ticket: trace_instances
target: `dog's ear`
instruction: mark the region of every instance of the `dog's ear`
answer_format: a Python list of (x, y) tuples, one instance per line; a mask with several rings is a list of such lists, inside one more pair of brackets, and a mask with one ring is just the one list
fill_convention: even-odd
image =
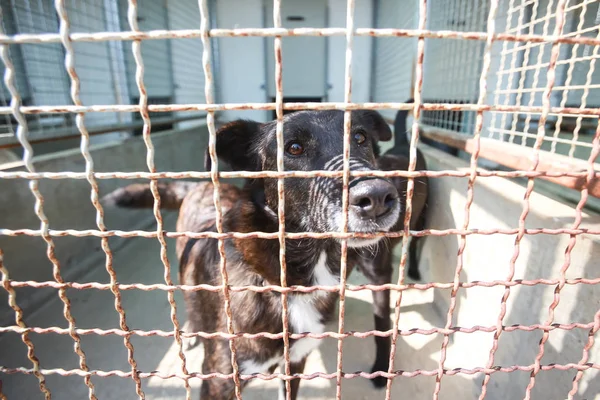
[[(259, 133), (261, 124), (255, 121), (243, 120), (236, 120), (225, 125), (218, 130), (216, 134), (216, 151), (218, 159), (226, 163), (235, 171), (239, 170), (258, 171), (260, 167), (260, 162), (258, 156), (254, 151), (252, 144), (256, 141)], [(205, 170), (210, 172), (211, 166), (211, 160), (208, 147), (205, 154)]]
[(389, 125), (381, 115), (381, 114), (376, 111), (372, 110), (361, 110), (357, 112), (360, 119), (362, 123), (366, 124), (372, 131), (376, 133), (379, 141), (388, 141), (392, 139), (392, 132)]

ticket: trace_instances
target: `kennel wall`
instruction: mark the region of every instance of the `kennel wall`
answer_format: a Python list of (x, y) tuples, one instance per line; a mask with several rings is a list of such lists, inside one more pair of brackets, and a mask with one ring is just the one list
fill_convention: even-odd
[[(232, 379), (238, 387), (245, 380), (326, 378), (335, 381), (337, 399), (348, 379), (386, 377), (389, 383), (382, 397), (391, 399), (394, 379), (428, 377), (435, 383), (427, 398), (444, 396), (444, 382), (464, 378), (471, 398), (593, 398), (598, 395), (599, 354), (596, 338), (600, 326), (599, 259), (600, 224), (597, 217), (600, 168), (595, 162), (600, 150), (600, 76), (596, 67), (600, 42), (598, 0), (406, 1), (329, 1), (327, 28), (291, 27), (282, 18), (282, 1), (273, 1), (273, 28), (264, 20), (265, 8), (249, 13), (257, 22), (243, 28), (221, 15), (227, 11), (205, 1), (16, 1), (2, 0), (3, 33), (0, 37), (4, 81), (0, 111), (3, 121), (0, 146), (18, 149), (23, 161), (0, 168), (2, 281), (12, 320), (0, 328), (3, 336), (18, 335), (27, 350), (29, 365), (0, 366), (5, 393), (14, 393), (10, 377), (25, 374), (47, 399), (63, 376), (78, 376), (91, 400), (107, 375), (132, 380), (139, 399), (150, 377), (173, 380), (189, 398), (195, 380)], [(226, 260), (221, 258), (222, 287), (182, 287), (171, 279), (168, 245), (173, 237), (263, 237), (280, 241), (306, 236), (340, 238), (344, 254), (353, 232), (289, 233), (211, 233), (165, 231), (161, 211), (153, 211), (154, 228), (118, 229), (97, 199), (103, 192), (133, 179), (155, 183), (162, 179), (210, 179), (217, 186), (226, 178), (257, 176), (244, 172), (219, 172), (215, 161), (211, 172), (199, 172), (200, 136), (205, 131), (214, 162), (215, 116), (248, 111), (276, 111), (279, 150), (277, 176), (281, 189), (292, 172), (283, 170), (282, 111), (306, 109), (378, 110), (392, 122), (398, 110), (411, 110), (411, 164), (409, 170), (386, 173), (408, 178), (406, 215), (410, 217), (414, 176), (429, 176), (432, 185), (428, 229), (418, 232), (405, 230), (387, 234), (403, 236), (398, 282), (378, 287), (348, 284), (344, 257), (340, 286), (318, 288), (340, 293), (339, 324), (332, 333), (290, 333), (287, 325), (277, 338), (327, 337), (339, 340), (335, 369), (289, 376), (289, 346), (286, 339), (284, 370), (271, 376), (241, 374), (235, 358), (235, 338), (246, 333), (229, 330), (214, 335), (231, 341), (233, 373), (204, 375), (186, 364), (183, 339), (207, 333), (183, 333), (173, 293), (188, 290), (240, 291), (280, 291), (285, 310), (288, 296), (316, 289), (287, 286), (234, 288), (227, 285)], [(412, 335), (432, 335), (441, 339), (434, 368), (395, 368), (393, 351), (390, 370), (372, 373), (343, 370), (342, 343), (350, 337), (370, 338), (374, 335), (390, 336), (394, 345)], [(284, 102), (282, 53), (287, 39), (303, 36), (325, 40), (329, 62), (325, 76), (336, 90), (317, 102)], [(232, 48), (233, 40), (263, 49), (256, 57), (273, 59), (275, 102), (252, 88), (246, 101), (229, 102), (223, 95)], [(164, 282), (121, 284), (111, 255), (119, 246), (113, 239), (135, 237), (160, 242)], [(388, 332), (346, 331), (344, 324), (347, 292), (390, 289), (398, 295), (391, 314), (395, 328)], [(121, 298), (126, 290), (162, 290), (172, 309), (170, 330), (145, 331), (128, 326)], [(100, 290), (112, 292), (119, 327), (79, 328), (70, 308), (73, 291)], [(175, 374), (137, 369), (133, 338), (156, 334), (173, 338), (181, 366)], [(83, 335), (112, 335), (123, 338), (129, 370), (107, 371), (89, 368)], [(444, 325), (399, 330), (404, 292), (432, 291)], [(47, 368), (36, 356), (35, 335), (63, 335), (72, 339), (77, 368)], [(64, 305), (63, 320), (50, 327), (28, 326), (27, 317), (36, 309), (35, 292), (50, 288)], [(107, 275), (105, 282), (79, 282), (70, 265), (80, 265), (88, 249), (104, 256)], [(423, 283), (405, 281), (407, 241), (416, 234), (428, 237), (422, 247)], [(420, 139), (457, 148), (456, 157), (427, 145), (421, 146), (429, 162), (428, 171), (415, 171), (415, 149)], [(56, 153), (56, 139), (81, 141), (79, 152)], [(338, 176), (344, 183), (344, 208), (347, 212), (347, 186), (354, 173), (346, 160)], [(356, 57), (358, 42), (363, 53), (368, 49), (372, 60)], [(73, 201), (87, 204), (77, 211), (65, 207)], [(293, 173), (309, 179), (327, 172)], [(346, 119), (344, 141), (348, 150), (350, 126)], [(268, 62), (252, 71), (265, 77)], [(263, 41), (273, 41), (273, 54), (268, 54)], [(278, 216), (285, 218), (283, 191)], [(79, 212), (86, 212), (85, 225), (76, 220)], [(281, 254), (282, 277), (286, 271), (284, 250)], [(81, 246), (73, 262), (71, 246)], [(157, 134), (155, 128), (176, 130)], [(188, 131), (183, 122), (197, 125)]]

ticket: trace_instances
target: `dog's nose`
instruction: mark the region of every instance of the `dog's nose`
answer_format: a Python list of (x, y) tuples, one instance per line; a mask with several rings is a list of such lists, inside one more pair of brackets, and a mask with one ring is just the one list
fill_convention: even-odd
[(380, 179), (361, 180), (350, 188), (349, 199), (350, 206), (360, 217), (368, 219), (374, 219), (385, 214), (395, 207), (398, 201), (398, 194), (396, 188), (388, 181)]

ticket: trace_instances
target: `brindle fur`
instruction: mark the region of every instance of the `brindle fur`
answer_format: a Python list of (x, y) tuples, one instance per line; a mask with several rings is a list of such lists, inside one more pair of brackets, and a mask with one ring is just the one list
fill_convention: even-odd
[[(285, 180), (285, 227), (287, 232), (340, 230), (334, 222), (341, 204), (341, 183), (339, 179), (325, 178), (306, 179), (294, 178)], [(277, 179), (257, 179), (247, 181), (243, 189), (222, 182), (220, 194), (224, 232), (277, 232)], [(294, 113), (285, 117), (285, 136), (302, 136), (310, 149), (326, 148), (322, 154), (301, 160), (286, 160), (286, 170), (341, 169), (343, 113), (338, 111)], [(217, 155), (235, 170), (276, 170), (275, 158), (274, 123), (262, 124), (245, 121), (236, 121), (220, 129), (217, 135)], [(224, 244), (229, 286), (280, 285), (279, 241), (264, 239), (227, 239)], [(180, 208), (176, 231), (216, 231), (212, 182), (176, 182), (159, 185), (162, 204), (169, 208)], [(281, 295), (276, 291), (261, 293), (244, 291), (229, 293), (234, 331), (252, 333), (264, 332), (279, 333), (283, 331)], [(287, 285), (314, 286), (313, 269), (322, 251), (327, 255), (327, 267), (331, 274), (339, 276), (340, 260), (340, 243), (334, 239), (286, 240)], [(180, 261), (180, 283), (188, 285), (208, 284), (221, 285), (218, 243), (215, 239), (188, 239), (180, 236), (177, 240), (177, 255)], [(376, 112), (353, 112), (352, 127), (367, 133), (370, 140), (365, 148), (351, 150), (351, 165), (353, 169), (406, 170), (408, 165), (406, 157), (387, 154), (378, 158), (377, 140), (389, 140), (391, 132), (381, 117)], [(184, 293), (190, 331), (227, 332), (223, 292), (187, 291)], [(392, 239), (388, 243), (380, 242), (369, 252), (356, 247), (349, 250), (348, 274), (357, 265), (374, 284), (390, 283), (392, 269), (391, 260), (393, 248), (401, 239)], [(251, 360), (261, 363), (277, 358), (283, 351), (283, 340), (237, 338), (235, 342), (238, 364)], [(203, 340), (205, 357), (202, 369), (203, 373), (232, 373), (231, 355), (227, 339)], [(149, 207), (149, 185), (130, 185), (108, 195), (104, 202), (127, 207)], [(310, 296), (321, 322), (325, 323), (332, 318), (338, 295), (328, 292), (316, 292), (312, 294), (294, 294), (289, 296)], [(232, 380), (211, 379), (203, 382), (200, 399), (233, 399), (234, 393)], [(373, 292), (376, 330), (390, 330), (389, 305), (389, 291)], [(390, 348), (389, 339), (376, 338), (377, 355), (373, 370), (387, 370)], [(416, 181), (412, 215), (416, 225), (420, 224), (422, 205), (418, 204), (423, 185)], [(391, 181), (401, 195), (406, 192), (406, 179), (395, 178)], [(391, 230), (403, 230), (403, 204), (401, 200), (401, 212)], [(292, 373), (302, 373), (306, 358), (292, 365)], [(299, 380), (292, 381), (292, 399), (296, 398)], [(411, 255), (411, 267), (416, 267), (416, 259)], [(267, 369), (271, 372), (278, 366), (276, 362)], [(314, 133), (324, 131), (331, 134), (318, 136)], [(381, 387), (381, 379), (374, 384)]]

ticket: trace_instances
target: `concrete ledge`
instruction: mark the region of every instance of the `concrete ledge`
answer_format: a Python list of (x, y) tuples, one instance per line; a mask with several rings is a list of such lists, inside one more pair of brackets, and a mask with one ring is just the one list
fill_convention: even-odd
[[(87, 180), (62, 179), (56, 180), (40, 180), (40, 190), (44, 198), (44, 210), (49, 220), (51, 229), (97, 229), (95, 209), (89, 199), (91, 190)], [(155, 150), (155, 162), (157, 171), (203, 170), (204, 153), (208, 140), (207, 126), (203, 124), (193, 128), (163, 132), (151, 135)], [(52, 280), (52, 266), (46, 255), (46, 243), (39, 237), (14, 237), (0, 236), (0, 247), (5, 252), (4, 262), (10, 273), (11, 279), (41, 281)], [(34, 212), (34, 198), (30, 191), (26, 180), (3, 180), (0, 192), (0, 227), (10, 229), (39, 229), (40, 223)], [(123, 141), (92, 146), (90, 150), (94, 163), (94, 170), (98, 172), (119, 171), (123, 172), (146, 171), (146, 146), (140, 136)], [(80, 281), (87, 272), (87, 267), (105, 256), (100, 246), (101, 240), (95, 237), (60, 237), (55, 239), (57, 257), (61, 264), (63, 278), (67, 281)], [(130, 210), (106, 209), (105, 222), (108, 229), (134, 230), (139, 229), (156, 229), (152, 210)], [(34, 163), (37, 171), (54, 172), (70, 171), (85, 172), (85, 162), (79, 150), (74, 149), (36, 157)], [(28, 311), (49, 296), (57, 294), (53, 289), (20, 289), (18, 295), (19, 305)], [(128, 180), (111, 179), (98, 181), (100, 196), (134, 181)], [(7, 305), (5, 292), (0, 290), (0, 323), (14, 323), (14, 315)], [(128, 240), (137, 239), (109, 238), (109, 244), (112, 250), (116, 250)], [(24, 170), (20, 166), (5, 170)]]
[[(569, 260), (565, 259), (565, 250), (572, 239), (566, 235), (527, 235), (521, 240), (513, 279), (557, 279), (568, 261), (567, 278), (597, 278), (600, 274), (600, 238), (589, 235), (578, 235)], [(525, 188), (513, 180), (491, 177), (477, 179), (470, 214), (470, 228), (513, 228), (518, 226)], [(89, 201), (89, 184), (84, 180), (42, 181), (41, 189), (52, 228), (95, 229), (95, 211)], [(511, 259), (515, 255), (515, 235), (467, 236), (460, 282), (506, 280)], [(116, 254), (114, 266), (121, 283), (157, 283), (162, 281), (164, 271), (159, 258), (157, 240), (140, 238), (125, 239), (111, 238), (110, 245)], [(158, 170), (173, 171), (200, 169), (207, 137), (205, 128), (153, 135)], [(108, 282), (99, 238), (56, 238), (57, 253), (66, 280)], [(467, 191), (467, 178), (430, 178), (429, 227), (439, 229), (462, 227)], [(6, 253), (6, 264), (15, 280), (51, 280), (52, 267), (45, 256), (46, 248), (41, 238), (0, 237), (0, 245)], [(451, 326), (465, 327), (494, 327), (500, 313), (500, 303), (505, 286), (459, 289)], [(555, 285), (511, 286), (503, 326), (544, 324), (549, 319), (548, 308), (555, 298)], [(401, 324), (402, 330), (445, 326), (451, 290), (408, 291), (403, 294)], [(141, 329), (172, 329), (165, 292), (127, 291), (123, 294), (130, 326)], [(456, 266), (459, 236), (429, 237), (422, 242), (421, 266), (424, 282), (452, 282)], [(556, 323), (591, 323), (600, 305), (600, 292), (595, 285), (564, 285), (552, 321)], [(0, 226), (10, 228), (39, 227), (26, 181), (4, 181), (0, 199)], [(79, 327), (118, 327), (111, 292), (89, 291), (68, 291)], [(446, 355), (445, 369), (482, 367), (487, 364), (494, 333), (453, 333)], [(411, 371), (437, 369), (443, 335), (409, 335), (400, 339), (396, 368)], [(94, 147), (92, 153), (98, 171), (145, 171), (145, 146), (138, 138), (119, 143)], [(494, 362), (496, 366), (529, 365), (534, 363), (543, 331), (502, 331)], [(18, 304), (26, 308), (26, 321), (34, 326), (65, 326), (61, 304), (54, 289), (18, 290)], [(530, 199), (530, 210), (525, 224), (529, 228), (559, 228), (572, 226), (575, 216), (574, 208), (534, 192)], [(541, 364), (580, 362), (589, 329), (551, 330)], [(177, 351), (164, 348), (173, 342), (151, 337), (157, 341), (136, 342), (136, 356), (143, 371), (180, 367)], [(539, 372), (531, 398), (563, 400), (570, 389), (575, 372), (553, 370)], [(487, 397), (491, 400), (522, 398), (529, 380), (529, 372), (496, 373), (491, 376)], [(89, 362), (92, 368), (115, 369), (112, 359), (123, 350), (121, 338), (88, 337), (86, 352), (95, 363)], [(65, 366), (67, 354), (71, 356), (72, 342), (67, 336), (40, 335), (35, 346), (45, 365)], [(476, 399), (480, 393), (483, 374), (444, 376), (442, 393), (449, 399)], [(371, 329), (370, 292), (348, 294), (346, 329), (361, 331)], [(151, 211), (137, 212), (111, 209), (106, 211), (106, 224), (111, 229), (153, 229)], [(348, 339), (344, 345), (355, 345), (344, 356), (347, 371), (367, 370), (372, 362), (373, 340)], [(47, 171), (83, 171), (84, 163), (78, 152), (68, 152), (56, 157), (36, 159), (36, 168)], [(405, 398), (430, 398), (435, 379), (400, 378), (393, 382)], [(422, 145), (430, 170), (467, 169), (467, 162)], [(324, 345), (306, 368), (310, 371), (335, 371), (335, 346)], [(600, 391), (599, 371), (589, 370), (584, 373), (576, 399), (593, 399)], [(374, 398), (378, 395), (365, 380), (347, 380), (343, 386), (357, 398)], [(124, 392), (121, 386), (100, 379), (98, 383), (108, 394), (102, 398), (120, 398)], [(316, 387), (304, 382), (304, 393), (316, 393), (310, 398), (330, 398), (335, 388)], [(84, 396), (87, 392), (80, 378), (73, 377), (74, 384), (55, 381), (54, 387), (64, 391), (80, 387)], [(600, 228), (600, 218), (583, 213), (581, 227)], [(102, 194), (129, 182), (117, 180), (102, 180), (100, 190)], [(11, 377), (10, 388), (38, 390), (35, 384), (22, 384), (20, 375)], [(6, 335), (5, 349), (19, 349), (20, 337)], [(167, 393), (172, 389), (162, 382), (149, 384), (148, 390)], [(3, 323), (12, 323), (12, 312), (6, 312), (6, 297), (1, 298)], [(599, 363), (599, 340), (590, 352), (590, 362)], [(265, 386), (254, 385), (257, 399), (263, 397)], [(170, 260), (175, 268), (173, 241), (169, 241)], [(187, 356), (196, 363), (192, 369), (199, 368), (201, 355)], [(357, 273), (350, 277), (352, 283), (365, 283)], [(184, 308), (178, 291), (179, 314), (182, 321)], [(11, 356), (24, 358), (26, 352), (9, 351)], [(53, 296), (39, 312), (38, 303)], [(164, 218), (171, 228), (174, 214)], [(114, 340), (114, 347), (106, 347), (104, 340)], [(9, 365), (28, 365), (25, 359)], [(132, 244), (116, 252), (124, 242)]]
[[(515, 245), (516, 235), (497, 235), (467, 235), (460, 282), (507, 280), (511, 258), (517, 255), (513, 280), (559, 279), (561, 270), (568, 264), (566, 278), (598, 278), (600, 274), (600, 237), (589, 235), (578, 235), (569, 260), (564, 254), (572, 238), (567, 235), (525, 235), (516, 250)], [(474, 189), (474, 200), (470, 210), (470, 228), (517, 228), (523, 207), (524, 187), (512, 180), (494, 177), (478, 177)], [(432, 194), (429, 202), (428, 227), (436, 229), (463, 228), (467, 190), (467, 178), (442, 177), (430, 179)], [(505, 286), (459, 289), (452, 327), (495, 326), (500, 312), (500, 306)], [(555, 285), (518, 286), (511, 287), (503, 326), (545, 324), (549, 317), (549, 308), (555, 297)], [(427, 237), (422, 246), (421, 267), (425, 282), (453, 282), (460, 236)], [(600, 289), (595, 285), (564, 285), (560, 293), (560, 301), (555, 310), (553, 323), (593, 323), (595, 313), (600, 309)], [(446, 368), (486, 366), (494, 333), (475, 332), (470, 334), (459, 333), (451, 335), (452, 343), (448, 350)], [(542, 330), (505, 332), (501, 334), (494, 365), (532, 365), (538, 352)], [(529, 203), (530, 209), (525, 223), (526, 228), (571, 228), (575, 219), (575, 209), (536, 192), (532, 192)], [(557, 329), (550, 332), (541, 364), (579, 362), (590, 330), (580, 329), (567, 330)], [(531, 398), (562, 399), (567, 397), (575, 371), (540, 371)], [(529, 372), (493, 373), (489, 386), (487, 398), (492, 399), (522, 398), (529, 380)], [(468, 163), (431, 148), (422, 146), (430, 170), (468, 170)], [(580, 390), (581, 399), (590, 399), (600, 392), (600, 382), (597, 371), (588, 371), (584, 375)], [(445, 321), (449, 306), (450, 290), (435, 289), (433, 305)], [(600, 217), (583, 213), (580, 227), (600, 229)], [(472, 377), (475, 389), (480, 390), (483, 375)], [(556, 393), (557, 388), (566, 389), (563, 393)]]

